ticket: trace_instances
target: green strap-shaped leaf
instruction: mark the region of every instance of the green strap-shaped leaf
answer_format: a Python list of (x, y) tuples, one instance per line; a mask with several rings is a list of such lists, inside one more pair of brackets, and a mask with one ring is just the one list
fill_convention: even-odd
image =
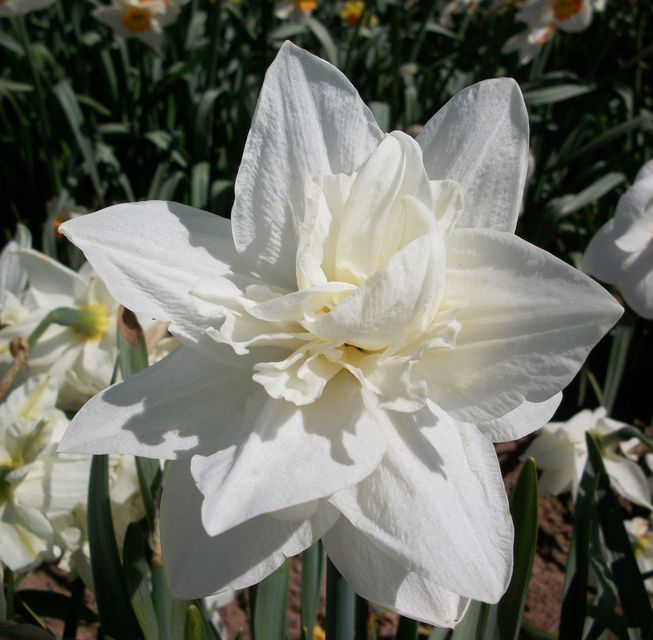
[(302, 553), (301, 621), (301, 627), (306, 630), (307, 637), (312, 639), (316, 616), (320, 596), (320, 591), (323, 569), (323, 553), (322, 544), (319, 540), (318, 542)]
[(141, 638), (138, 626), (132, 610), (123, 577), (122, 569), (115, 536), (111, 512), (108, 477), (108, 455), (97, 455), (92, 458), (89, 486), (88, 507), (88, 535), (96, 601), (103, 629), (107, 634), (117, 638)]
[(256, 586), (254, 593), (252, 612), (252, 626), (254, 640), (284, 640), (286, 632), (286, 622), (287, 600), (290, 572), (290, 563), (286, 560), (277, 570)]
[(124, 574), (127, 590), (133, 610), (140, 625), (145, 640), (159, 640), (159, 635), (158, 625), (149, 588), (149, 571), (145, 556), (144, 540), (139, 527), (138, 523), (131, 523), (127, 529), (123, 549)]
[(595, 502), (596, 480), (592, 467), (588, 462), (585, 467), (576, 497), (576, 507), (574, 513), (574, 527), (567, 562), (565, 578), (564, 595), (561, 613), (560, 628), (560, 637), (565, 639), (574, 640), (582, 638), (587, 612), (587, 600), (588, 576), (590, 557), (591, 528), (596, 506)]
[(530, 457), (524, 464), (510, 496), (510, 507), (515, 529), (513, 574), (508, 588), (498, 605), (497, 626), (500, 640), (514, 640), (518, 638), (537, 544), (538, 520), (538, 486), (536, 462)]
[(326, 623), (326, 637), (330, 640), (353, 640), (354, 636), (355, 608), (355, 597), (354, 592), (329, 558), (327, 556)]
[(177, 600), (171, 595), (162, 566), (155, 564), (151, 567), (152, 577), (152, 597), (159, 628), (159, 633), (161, 640), (178, 640), (182, 638), (185, 630), (186, 614), (188, 603), (184, 601)]

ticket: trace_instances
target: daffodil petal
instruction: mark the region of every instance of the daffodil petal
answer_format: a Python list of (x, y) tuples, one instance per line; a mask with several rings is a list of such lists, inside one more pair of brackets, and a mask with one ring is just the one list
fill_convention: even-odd
[[(384, 419), (380, 411), (374, 412), (366, 407), (359, 387), (347, 372), (343, 372), (329, 382), (320, 398), (313, 403), (303, 407), (269, 398), (262, 388), (259, 396), (254, 397), (244, 413), (234, 420), (233, 432), (241, 428), (240, 442), (208, 456), (194, 456), (191, 463), (192, 474), (200, 490), (206, 498), (202, 510), (203, 524), (210, 535), (217, 535), (259, 515), (288, 508), (330, 495), (335, 491), (357, 483), (375, 470), (385, 450), (385, 440), (378, 424)], [(257, 401), (263, 395), (262, 404)]]
[(347, 78), (334, 67), (286, 41), (267, 72), (246, 144), (235, 186), (235, 201), (232, 213), (233, 234), (237, 249), (244, 254), (250, 264), (258, 266), (264, 271), (269, 282), (293, 288), (296, 283), (295, 259), (297, 251), (296, 226), (301, 222), (304, 205), (304, 187), (307, 177), (326, 174), (351, 174), (368, 158), (383, 136), (371, 113)]
[[(258, 391), (259, 386), (251, 381), (251, 373), (246, 370), (217, 366), (214, 360), (202, 356), (193, 349), (181, 346), (157, 363), (133, 376), (129, 380), (104, 390), (85, 404), (72, 421), (58, 450), (63, 453), (122, 453), (157, 458), (173, 459), (203, 452), (213, 452), (220, 446), (229, 446), (231, 436), (225, 428), (233, 416), (240, 411), (253, 391)], [(87, 429), (87, 424), (92, 424), (94, 429)]]
[(282, 564), (286, 558), (299, 553), (317, 541), (338, 517), (337, 511), (324, 503), (309, 520), (283, 520), (270, 515), (262, 515), (241, 524), (217, 536), (209, 536), (202, 523), (201, 516), (202, 502), (213, 498), (204, 498), (195, 485), (187, 461), (179, 461), (172, 464), (165, 482), (161, 504), (161, 541), (165, 570), (173, 594), (180, 599), (192, 599), (216, 592), (246, 587), (259, 582)]
[(334, 494), (330, 500), (348, 520), (377, 546), (403, 566), (424, 578), (459, 595), (493, 603), (503, 595), (511, 575), (513, 531), (504, 487), (493, 444), (473, 426), (456, 423), (443, 414), (437, 417), (425, 409), (414, 414), (393, 414), (394, 427), (386, 432), (387, 446), (386, 453), (377, 471), (357, 485)]
[(69, 307), (74, 305), (78, 297), (87, 287), (83, 279), (76, 273), (55, 260), (37, 251), (30, 249), (21, 249), (17, 254), (29, 280), (29, 296), (36, 306), (49, 310), (58, 307)]
[(222, 276), (248, 272), (233, 248), (229, 221), (218, 216), (176, 203), (154, 201), (150, 202), (118, 205), (67, 221), (59, 229), (83, 251), (115, 299), (134, 312), (140, 312), (158, 320), (171, 321), (170, 330), (181, 340), (191, 345), (203, 345), (205, 353), (210, 353), (214, 344), (205, 333), (206, 323), (193, 304), (189, 292), (197, 280), (205, 276)]
[(494, 442), (505, 442), (521, 438), (540, 428), (551, 420), (562, 399), (562, 392), (560, 392), (544, 402), (536, 403), (524, 401), (519, 406), (500, 418), (477, 424), (479, 430)]
[(458, 227), (485, 227), (510, 232), (514, 231), (522, 199), (528, 164), (528, 117), (521, 92), (516, 82), (508, 78), (483, 81), (461, 91), (431, 118), (417, 138), (423, 151), (425, 167), (430, 180), (452, 179), (461, 184), (464, 194), (464, 212), (457, 223)]
[(456, 229), (447, 239), (447, 260), (446, 287), (442, 306), (460, 309), (456, 317), (462, 326), (454, 349), (432, 349), (426, 351), (418, 367), (419, 373), (429, 385), (431, 399), (458, 420), (474, 423), (484, 422), (503, 416), (525, 401), (539, 403), (549, 399), (570, 382), (595, 344), (619, 318), (623, 310), (609, 294), (592, 280), (555, 257), (513, 235), (489, 230)]
[(356, 593), (363, 597), (408, 617), (442, 627), (453, 627), (462, 617), (468, 604), (469, 600), (444, 589), (410, 571), (391, 554), (386, 553), (352, 525), (346, 518), (341, 517), (325, 535), (323, 539), (329, 557)]

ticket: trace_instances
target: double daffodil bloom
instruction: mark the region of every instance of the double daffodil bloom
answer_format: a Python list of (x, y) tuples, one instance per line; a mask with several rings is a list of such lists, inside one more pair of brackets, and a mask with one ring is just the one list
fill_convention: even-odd
[(493, 442), (521, 437), (548, 421), (560, 400), (560, 390), (574, 377), (588, 352), (622, 313), (612, 297), (588, 277), (514, 235), (528, 165), (528, 120), (520, 90), (512, 79), (489, 80), (462, 91), (428, 122), (416, 140), (400, 132), (383, 133), (349, 81), (334, 67), (287, 42), (266, 74), (236, 182), (231, 221), (180, 204), (158, 202), (120, 205), (64, 223), (60, 229), (84, 252), (116, 298), (127, 307), (167, 322), (182, 346), (153, 366), (94, 397), (74, 418), (61, 450), (91, 453), (121, 452), (173, 460), (162, 494), (161, 537), (164, 561), (173, 592), (182, 599), (256, 584), (285, 560), (322, 538), (331, 559), (359, 594), (412, 617), (448, 627), (457, 624), (470, 598), (496, 603), (511, 576), (513, 529)]

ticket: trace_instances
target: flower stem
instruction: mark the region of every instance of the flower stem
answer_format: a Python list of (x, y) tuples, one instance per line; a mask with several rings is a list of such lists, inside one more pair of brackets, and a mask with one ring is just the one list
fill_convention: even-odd
[(353, 591), (328, 557), (327, 558), (326, 620), (326, 637), (330, 640), (353, 640), (354, 636), (355, 602), (355, 596)]

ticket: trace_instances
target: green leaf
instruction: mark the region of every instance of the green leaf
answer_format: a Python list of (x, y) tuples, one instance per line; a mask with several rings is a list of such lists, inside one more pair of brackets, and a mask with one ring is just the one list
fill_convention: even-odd
[(109, 491), (108, 472), (108, 455), (95, 455), (92, 460), (89, 484), (88, 507), (88, 534), (96, 602), (104, 632), (117, 638), (139, 638), (138, 626), (131, 607), (125, 584), (112, 521)]
[(127, 379), (148, 366), (148, 357), (146, 344), (144, 334), (136, 315), (131, 311), (120, 305), (118, 312), (117, 331), (117, 343), (119, 351), (119, 366), (123, 379)]
[(464, 616), (454, 629), (450, 640), (470, 640), (468, 639), (480, 640), (483, 634), (481, 629), (485, 615), (483, 611), (484, 604), (477, 601), (471, 601)]
[(513, 574), (508, 588), (498, 605), (497, 623), (500, 640), (517, 640), (519, 633), (537, 545), (538, 523), (538, 491), (537, 468), (533, 458), (529, 458), (524, 464), (510, 496), (510, 507), (515, 529)]
[(338, 49), (331, 35), (325, 26), (313, 16), (307, 15), (304, 18), (304, 22), (308, 28), (313, 34), (321, 45), (324, 53), (323, 57), (334, 65), (338, 66)]
[(185, 640), (209, 640), (204, 620), (202, 615), (198, 608), (195, 605), (191, 604), (188, 608), (186, 616), (185, 631)]
[(595, 516), (596, 505), (595, 500), (595, 493), (597, 480), (588, 462), (583, 473), (576, 497), (576, 505), (574, 513), (574, 525), (566, 568), (564, 592), (560, 624), (560, 637), (573, 640), (582, 638), (583, 630), (587, 613), (587, 595), (592, 521)]
[(537, 89), (528, 91), (524, 91), (523, 96), (526, 103), (530, 105), (539, 105), (552, 104), (571, 99), (588, 93), (593, 91), (597, 88), (593, 85), (586, 86), (575, 84), (562, 84), (554, 86)]
[(193, 165), (191, 176), (191, 205), (196, 208), (205, 209), (207, 206), (209, 195), (210, 166), (208, 162), (201, 162)]
[(286, 560), (277, 570), (256, 586), (254, 590), (254, 602), (252, 614), (252, 624), (254, 640), (281, 640), (285, 639), (286, 625), (287, 599), (290, 573), (290, 563)]
[(62, 80), (52, 89), (58, 100), (72, 131), (78, 147), (83, 157), (97, 196), (101, 202), (104, 196), (98, 173), (93, 144), (86, 133), (84, 118), (76, 97), (68, 80)]
[(154, 559), (151, 567), (152, 577), (152, 590), (153, 602), (158, 623), (160, 636), (161, 640), (178, 640), (182, 638), (185, 630), (186, 614), (188, 603), (174, 598), (170, 592), (165, 576), (163, 567)]
[(613, 332), (612, 341), (605, 381), (603, 388), (603, 405), (609, 414), (611, 413), (615, 402), (625, 368), (628, 352), (635, 329), (635, 319), (632, 314), (626, 313)]
[(330, 640), (354, 640), (355, 607), (355, 599), (354, 592), (327, 556), (326, 610), (326, 637)]
[(312, 638), (320, 596), (320, 592), (323, 569), (323, 551), (321, 542), (319, 541), (303, 552), (301, 557), (302, 565), (301, 610), (301, 627), (306, 630), (308, 638)]
[(221, 88), (214, 88), (206, 91), (202, 96), (198, 105), (195, 117), (195, 123), (193, 135), (195, 152), (194, 156), (198, 159), (203, 159), (207, 158), (211, 147), (215, 104), (216, 100), (225, 91)]
[(141, 533), (138, 523), (132, 522), (128, 527), (126, 532), (123, 551), (124, 573), (127, 590), (134, 612), (139, 623), (145, 640), (159, 640), (159, 635), (158, 625), (149, 588), (149, 572), (145, 554), (145, 542)]
[(570, 194), (559, 197), (552, 200), (547, 204), (547, 212), (553, 215), (556, 221), (563, 217), (581, 209), (586, 206), (596, 201), (620, 184), (625, 181), (625, 176), (621, 173), (611, 172), (606, 174), (598, 179), (588, 187), (576, 194)]

